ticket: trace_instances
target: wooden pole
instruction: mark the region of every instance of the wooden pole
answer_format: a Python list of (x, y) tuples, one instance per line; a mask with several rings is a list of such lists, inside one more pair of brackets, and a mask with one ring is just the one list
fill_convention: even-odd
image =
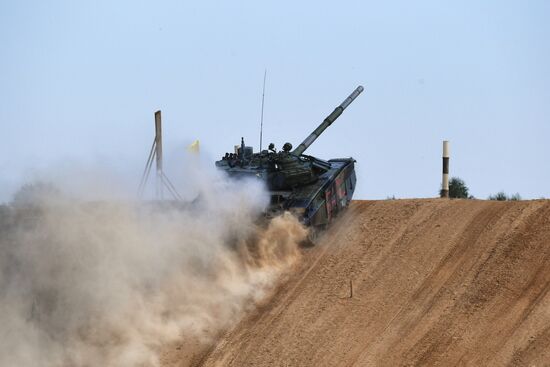
[(159, 110), (155, 112), (155, 133), (156, 171), (157, 175), (156, 186), (156, 191), (157, 199), (163, 199), (163, 166), (162, 143), (162, 132), (161, 111)]

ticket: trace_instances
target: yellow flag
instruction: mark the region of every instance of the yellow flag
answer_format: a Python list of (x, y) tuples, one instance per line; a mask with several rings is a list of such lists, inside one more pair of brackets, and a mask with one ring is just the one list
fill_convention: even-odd
[(200, 152), (200, 145), (199, 140), (195, 140), (192, 144), (187, 147), (187, 150), (192, 153), (197, 154), (201, 153)]

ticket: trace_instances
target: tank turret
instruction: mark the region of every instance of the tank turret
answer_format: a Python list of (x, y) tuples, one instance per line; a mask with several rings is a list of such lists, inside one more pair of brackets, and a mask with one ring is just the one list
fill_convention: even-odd
[(332, 215), (345, 206), (351, 199), (355, 186), (354, 158), (324, 160), (303, 154), (306, 150), (342, 113), (357, 97), (364, 90), (362, 86), (358, 86), (340, 105), (336, 107), (310, 135), (296, 148), (292, 151), (292, 144), (288, 143), (284, 144), (281, 151), (277, 151), (272, 142), (268, 149), (254, 154), (252, 147), (246, 146), (243, 138), (240, 145), (235, 146), (235, 153), (226, 153), (222, 159), (216, 162), (216, 166), (224, 171), (230, 176), (236, 178), (252, 178), (262, 180), (271, 193), (272, 204), (270, 209), (274, 211), (283, 210), (290, 210), (298, 212), (305, 224), (320, 225), (329, 221)]

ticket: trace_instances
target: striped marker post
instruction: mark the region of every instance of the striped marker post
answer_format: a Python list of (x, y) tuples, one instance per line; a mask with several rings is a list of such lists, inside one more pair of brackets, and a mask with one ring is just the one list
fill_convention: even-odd
[(441, 197), (444, 198), (449, 198), (449, 141), (443, 141), (443, 163), (442, 186)]

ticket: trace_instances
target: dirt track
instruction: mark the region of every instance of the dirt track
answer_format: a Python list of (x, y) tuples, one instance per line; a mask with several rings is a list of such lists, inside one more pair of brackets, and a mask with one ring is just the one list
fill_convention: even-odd
[[(470, 200), (429, 200), (356, 201), (324, 236), (319, 246), (304, 250), (304, 259), (294, 275), (279, 288), (271, 301), (247, 317), (232, 331), (223, 336), (217, 346), (204, 355), (197, 365), (210, 366), (383, 366), (406, 365), (456, 365), (483, 366), (490, 365), (550, 366), (550, 201), (498, 202)], [(353, 285), (353, 297), (350, 299), (350, 280)]]

